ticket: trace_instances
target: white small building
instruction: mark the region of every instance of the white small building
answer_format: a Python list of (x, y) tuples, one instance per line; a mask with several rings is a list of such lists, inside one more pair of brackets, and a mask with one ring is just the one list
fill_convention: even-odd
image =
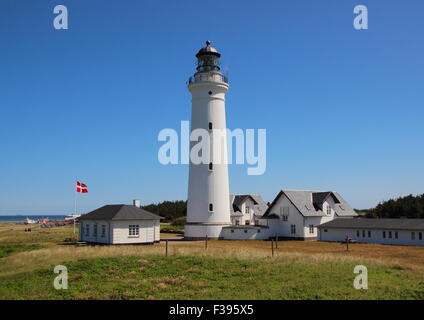
[(272, 237), (278, 237), (282, 239), (317, 240), (318, 236), (317, 226), (324, 223), (332, 220), (338, 217), (348, 219), (358, 216), (351, 207), (337, 192), (329, 191), (315, 191), (281, 190), (255, 226), (228, 226), (223, 228), (223, 239), (268, 239)]
[(263, 216), (266, 211), (268, 207), (267, 205), (260, 195), (252, 194), (237, 194), (235, 195), (230, 195), (230, 212), (231, 224), (236, 226), (241, 225), (259, 225), (259, 219)]
[(344, 241), (347, 237), (360, 243), (373, 243), (399, 245), (413, 245), (424, 246), (424, 219), (371, 219), (359, 218), (357, 219), (336, 219), (318, 226), (320, 241)]
[(82, 216), (79, 218), (80, 226), (79, 240), (91, 243), (114, 244), (129, 244), (154, 243), (160, 241), (160, 221), (161, 217), (140, 208), (140, 202), (136, 199), (133, 205), (106, 205)]

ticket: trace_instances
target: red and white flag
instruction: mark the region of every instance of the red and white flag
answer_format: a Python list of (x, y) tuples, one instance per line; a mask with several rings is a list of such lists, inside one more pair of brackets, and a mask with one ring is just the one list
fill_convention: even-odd
[(84, 184), (79, 182), (78, 180), (76, 183), (76, 192), (81, 193), (88, 193), (87, 185)]

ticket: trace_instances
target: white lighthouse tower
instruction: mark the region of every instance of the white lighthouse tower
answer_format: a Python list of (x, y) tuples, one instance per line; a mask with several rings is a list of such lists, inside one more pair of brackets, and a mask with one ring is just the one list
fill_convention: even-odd
[[(208, 238), (215, 239), (219, 238), (223, 227), (231, 224), (230, 216), (229, 189), (227, 161), (227, 143), (225, 133), (221, 140), (220, 148), (221, 155), (219, 163), (212, 163), (214, 149), (212, 137), (210, 147), (210, 163), (195, 164), (190, 161), (189, 170), (188, 202), (187, 211), (187, 222), (185, 226), (185, 238), (191, 240)], [(225, 95), (229, 87), (227, 78), (220, 71), (220, 54), (215, 48), (211, 47), (211, 42), (207, 41), (205, 47), (201, 48), (196, 55), (197, 61), (196, 73), (188, 80), (188, 88), (192, 95), (191, 131), (198, 129), (207, 130), (211, 136), (214, 129), (221, 129), (226, 130), (225, 101)], [(192, 142), (190, 149), (198, 142)]]

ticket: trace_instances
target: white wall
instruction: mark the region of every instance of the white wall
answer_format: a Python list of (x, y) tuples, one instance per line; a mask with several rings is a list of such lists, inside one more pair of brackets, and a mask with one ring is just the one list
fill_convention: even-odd
[[(262, 224), (265, 220), (270, 228), (270, 235), (275, 236), (301, 238), (305, 237), (304, 226), (304, 220), (301, 214), (293, 204), (289, 201), (285, 195), (282, 195), (277, 201), (274, 205), (270, 213), (274, 213), (280, 217), (279, 219), (264, 219), (260, 220)], [(282, 216), (284, 207), (289, 207), (289, 213), (287, 221), (283, 221)], [(296, 233), (294, 234), (291, 233), (291, 225), (296, 225)]]
[(222, 229), (222, 235), (225, 240), (264, 240), (270, 238), (269, 229), (261, 228), (235, 228), (227, 227)]
[[(104, 244), (110, 243), (110, 222), (106, 220), (82, 220), (80, 223), (80, 235), (79, 239), (82, 241), (91, 242), (106, 243)], [(105, 227), (105, 234), (103, 238), (102, 234), (102, 228), (103, 224)], [(89, 233), (87, 236), (86, 230), (87, 224), (89, 227)], [(97, 229), (97, 236), (95, 236), (94, 231), (95, 226)]]
[[(424, 245), (424, 230), (421, 231), (423, 240), (419, 240), (419, 232), (415, 230), (415, 240), (411, 240), (411, 231), (399, 230), (389, 230), (367, 229), (358, 229), (326, 228), (320, 228), (319, 235), (319, 240), (324, 241), (340, 241), (344, 240), (347, 236), (359, 242), (366, 243), (379, 243), (383, 244), (404, 245)], [(395, 238), (395, 232), (398, 232), (398, 239)], [(383, 238), (383, 230), (386, 234), (387, 237)], [(368, 237), (368, 231), (371, 231), (371, 237)], [(365, 237), (363, 237), (363, 231), (365, 231)], [(391, 232), (391, 238), (389, 238), (389, 232)], [(357, 231), (359, 231), (359, 238), (357, 235)]]
[[(127, 220), (123, 221), (113, 221), (113, 244), (123, 244), (146, 243), (150, 243), (161, 240), (159, 239), (158, 234), (159, 225), (156, 220)], [(137, 236), (129, 235), (129, 225), (139, 225), (139, 235)]]

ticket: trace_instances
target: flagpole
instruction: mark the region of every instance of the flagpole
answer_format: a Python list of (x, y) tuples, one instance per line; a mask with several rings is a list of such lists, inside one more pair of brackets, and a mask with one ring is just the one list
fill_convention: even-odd
[(76, 183), (75, 181), (74, 190), (75, 195), (74, 198), (75, 207), (74, 214), (75, 214), (74, 217), (74, 222), (73, 220), (74, 228), (74, 236), (76, 233), (76, 224), (75, 222), (76, 218), (75, 218), (77, 214), (77, 193), (75, 185), (76, 185)]

